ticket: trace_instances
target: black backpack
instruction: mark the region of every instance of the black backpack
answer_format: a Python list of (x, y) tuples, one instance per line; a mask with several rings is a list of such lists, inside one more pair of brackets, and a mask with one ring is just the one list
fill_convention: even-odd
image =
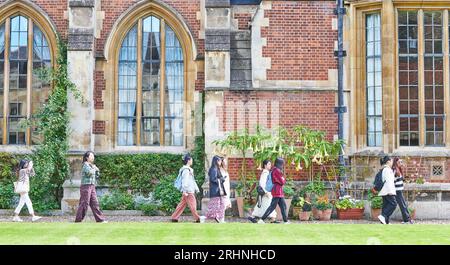
[(383, 170), (384, 169), (380, 170), (379, 171), (376, 175), (373, 184), (373, 189), (378, 192), (383, 188), (385, 181), (382, 180), (382, 174)]

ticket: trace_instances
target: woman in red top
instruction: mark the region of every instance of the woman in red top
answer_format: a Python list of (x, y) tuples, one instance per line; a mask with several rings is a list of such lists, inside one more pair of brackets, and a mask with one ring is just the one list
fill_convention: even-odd
[(275, 210), (277, 205), (280, 207), (281, 213), (285, 224), (289, 224), (287, 217), (287, 210), (286, 203), (284, 199), (284, 195), (283, 186), (285, 185), (286, 181), (283, 175), (282, 171), (284, 167), (284, 160), (281, 158), (277, 158), (275, 162), (275, 166), (271, 173), (272, 177), (272, 181), (274, 185), (271, 193), (273, 198), (272, 199), (271, 204), (264, 214), (258, 222), (259, 223), (264, 223), (264, 220)]

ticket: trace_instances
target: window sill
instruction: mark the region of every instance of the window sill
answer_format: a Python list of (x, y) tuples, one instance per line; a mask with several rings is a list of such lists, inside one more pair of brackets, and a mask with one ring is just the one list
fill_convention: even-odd
[[(410, 156), (431, 157), (450, 157), (450, 150), (445, 147), (400, 147), (396, 149), (391, 155), (396, 156)], [(383, 148), (371, 148), (367, 147), (369, 148), (364, 148), (357, 151), (351, 154), (351, 156), (378, 156), (384, 154)]]
[(33, 150), (33, 146), (21, 145), (0, 145), (0, 152), (12, 153), (21, 154), (31, 154)]
[(181, 154), (185, 152), (186, 152), (186, 148), (183, 146), (117, 146), (114, 148), (109, 152), (95, 152), (99, 154), (106, 153), (119, 153), (128, 154), (149, 153), (162, 153)]

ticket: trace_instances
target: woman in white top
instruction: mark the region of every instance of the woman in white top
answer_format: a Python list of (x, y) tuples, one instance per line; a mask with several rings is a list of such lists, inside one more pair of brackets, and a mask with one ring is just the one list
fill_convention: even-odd
[(389, 220), (397, 205), (396, 197), (395, 178), (394, 173), (392, 169), (393, 164), (393, 160), (388, 155), (380, 159), (380, 164), (384, 167), (382, 173), (382, 179), (384, 184), (378, 195), (382, 197), (383, 201), (382, 214), (378, 216), (378, 218), (382, 224), (389, 224)]
[[(265, 191), (265, 195), (261, 197), (261, 202), (256, 204), (256, 205), (253, 211), (252, 216), (248, 217), (248, 218), (251, 222), (256, 223), (257, 221), (255, 217), (261, 218), (264, 214), (269, 206), (270, 206), (272, 200), (272, 196), (271, 191), (268, 191), (265, 189), (268, 176), (269, 176), (271, 168), (271, 162), (268, 160), (264, 160), (263, 163), (263, 170), (261, 174), (259, 182), (259, 186)], [(276, 218), (276, 211), (272, 211), (272, 212), (269, 216), (269, 217), (273, 222)]]
[(22, 182), (26, 184), (27, 190), (20, 194), (20, 198), (19, 203), (17, 207), (14, 211), (15, 215), (12, 220), (16, 222), (20, 222), (24, 221), (19, 217), (19, 215), (25, 203), (32, 218), (33, 222), (42, 218), (35, 215), (31, 201), (28, 194), (29, 190), (30, 177), (34, 177), (35, 173), (33, 166), (33, 161), (21, 160), (19, 164), (18, 175), (19, 177), (18, 182)]

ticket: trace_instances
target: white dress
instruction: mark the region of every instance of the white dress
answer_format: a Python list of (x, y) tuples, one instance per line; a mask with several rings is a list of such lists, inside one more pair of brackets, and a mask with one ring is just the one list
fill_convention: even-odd
[[(266, 182), (269, 175), (269, 171), (265, 169), (264, 169), (260, 177), (259, 184), (266, 192), (266, 193), (262, 198), (261, 203), (261, 207), (258, 207), (258, 203), (256, 204), (252, 214), (253, 217), (262, 217), (270, 205), (272, 200), (272, 196), (271, 192), (267, 192), (265, 189)], [(269, 218), (276, 218), (276, 211), (274, 210), (269, 216)]]

